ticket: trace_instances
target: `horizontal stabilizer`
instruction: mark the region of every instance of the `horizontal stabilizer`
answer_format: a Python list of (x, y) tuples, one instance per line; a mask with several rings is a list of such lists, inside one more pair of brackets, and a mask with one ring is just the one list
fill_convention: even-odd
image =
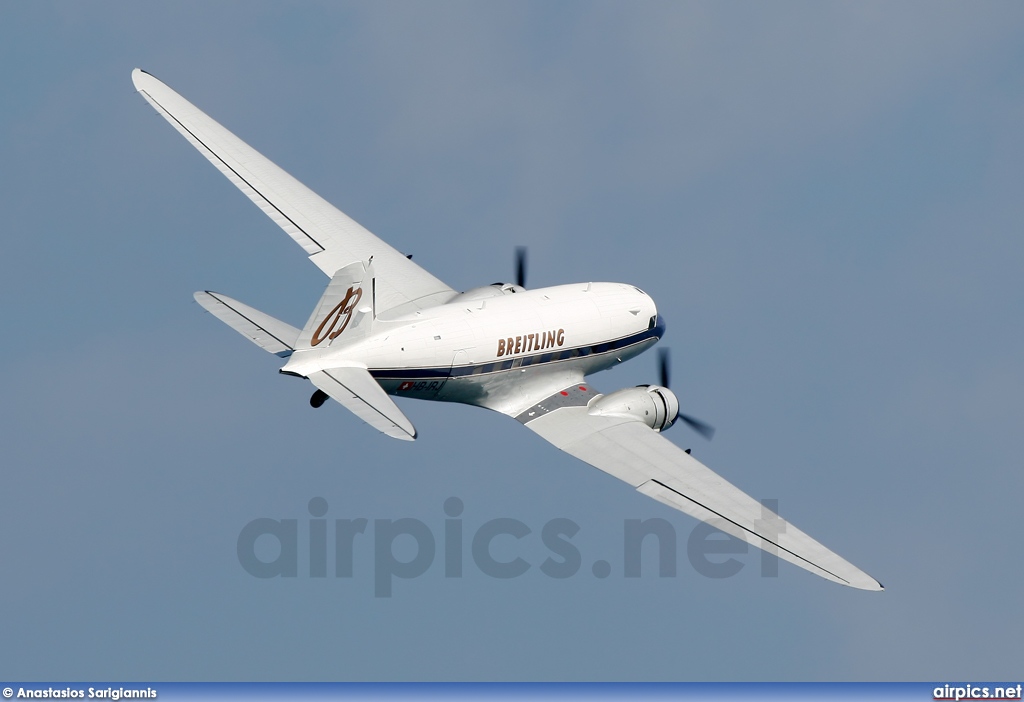
[(263, 349), (282, 358), (290, 356), (295, 347), (300, 331), (288, 324), (226, 296), (209, 291), (194, 292), (194, 298), (202, 307), (239, 333)]
[(353, 366), (343, 366), (315, 372), (307, 377), (318, 388), (337, 401), (366, 422), (383, 433), (394, 438), (411, 441), (416, 438), (416, 431), (412, 424), (373, 378), (365, 367)]

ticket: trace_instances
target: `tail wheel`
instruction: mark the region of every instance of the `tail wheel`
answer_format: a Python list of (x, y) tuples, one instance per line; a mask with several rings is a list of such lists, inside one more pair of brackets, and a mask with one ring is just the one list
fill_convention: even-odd
[(311, 406), (314, 408), (319, 408), (329, 399), (329, 395), (321, 390), (317, 389), (312, 395), (309, 401)]

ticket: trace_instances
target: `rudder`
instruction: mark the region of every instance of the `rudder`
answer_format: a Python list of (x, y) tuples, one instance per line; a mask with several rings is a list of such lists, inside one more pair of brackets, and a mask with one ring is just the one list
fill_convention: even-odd
[(335, 273), (297, 340), (295, 348), (299, 350), (328, 348), (340, 338), (342, 344), (356, 341), (369, 335), (375, 316), (375, 282), (371, 260), (367, 264), (357, 262), (341, 268)]

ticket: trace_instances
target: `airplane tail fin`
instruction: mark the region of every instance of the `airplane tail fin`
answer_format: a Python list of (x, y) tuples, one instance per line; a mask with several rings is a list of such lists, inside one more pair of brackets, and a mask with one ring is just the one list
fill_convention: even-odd
[(357, 262), (341, 268), (335, 273), (302, 331), (298, 336), (295, 347), (298, 350), (329, 348), (334, 343), (345, 344), (364, 338), (369, 334), (375, 318), (375, 281), (371, 259), (367, 264)]
[(367, 263), (357, 262), (341, 268), (335, 273), (302, 331), (298, 335), (294, 350), (299, 351), (280, 372), (308, 378), (321, 394), (311, 398), (311, 404), (317, 408), (330, 396), (370, 425), (390, 437), (410, 441), (416, 438), (416, 429), (362, 364), (339, 362), (335, 357), (325, 369), (316, 350), (326, 350), (334, 344), (342, 346), (357, 342), (370, 334), (375, 321), (375, 281), (371, 258)]
[(224, 295), (210, 291), (194, 292), (194, 298), (202, 307), (243, 336), (270, 353), (282, 358), (290, 356), (296, 347), (296, 342), (300, 334), (299, 329)]

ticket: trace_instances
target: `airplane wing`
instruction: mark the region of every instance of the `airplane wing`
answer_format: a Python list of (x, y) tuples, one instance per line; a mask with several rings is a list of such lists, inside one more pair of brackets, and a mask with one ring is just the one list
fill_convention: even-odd
[(592, 415), (588, 411), (588, 402), (598, 394), (587, 385), (574, 385), (545, 399), (518, 415), (516, 419), (558, 448), (628, 483), (640, 492), (684, 513), (711, 524), (718, 529), (827, 579), (859, 589), (883, 590), (880, 583), (777, 515), (709, 469), (677, 446), (639, 420), (620, 417)]
[(377, 309), (381, 312), (410, 312), (441, 304), (455, 295), (455, 291), (371, 233), (255, 150), (159, 80), (140, 69), (134, 69), (132, 76), (136, 89), (162, 116), (235, 185), (302, 247), (317, 266), (330, 277), (343, 266), (373, 258), (377, 279)]

